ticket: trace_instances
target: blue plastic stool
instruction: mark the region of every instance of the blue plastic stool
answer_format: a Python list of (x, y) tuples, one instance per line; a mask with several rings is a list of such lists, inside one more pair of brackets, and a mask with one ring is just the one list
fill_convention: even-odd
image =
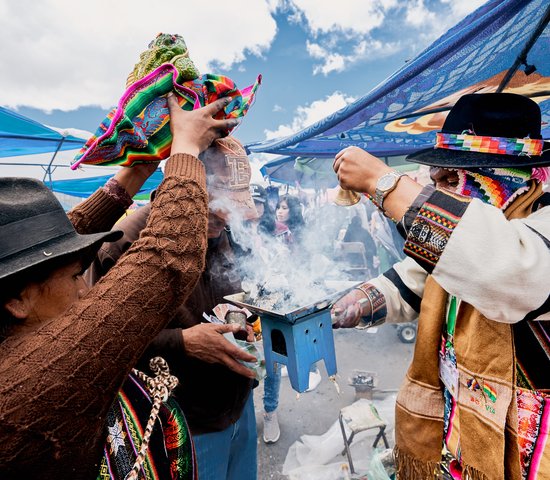
[(328, 375), (334, 375), (337, 371), (336, 360), (330, 311), (328, 308), (296, 319), (294, 323), (282, 316), (273, 316), (262, 312), (261, 319), (267, 375), (274, 375), (274, 361), (287, 366), (290, 382), (294, 390), (302, 392), (308, 389), (310, 368), (312, 364), (323, 359)]

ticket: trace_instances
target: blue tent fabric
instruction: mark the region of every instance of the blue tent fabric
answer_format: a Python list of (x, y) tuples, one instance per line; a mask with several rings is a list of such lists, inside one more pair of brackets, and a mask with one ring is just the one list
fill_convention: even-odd
[[(336, 176), (332, 167), (332, 162), (323, 157), (302, 157), (282, 156), (265, 163), (260, 169), (262, 176), (270, 181), (303, 188), (312, 188), (316, 190), (321, 190), (334, 187), (338, 185), (338, 181)], [(405, 162), (403, 156), (397, 157), (386, 158), (390, 165), (398, 171), (408, 171), (417, 169), (418, 165)]]
[(7, 157), (45, 153), (61, 150), (71, 150), (79, 148), (85, 144), (86, 140), (71, 135), (65, 136), (57, 131), (28, 118), (0, 106), (0, 157)]
[[(433, 145), (435, 132), (439, 130), (448, 111), (461, 95), (468, 93), (497, 91), (507, 73), (528, 46), (527, 55), (522, 60), (523, 67), (517, 70), (502, 91), (523, 94), (531, 97), (538, 102), (543, 114), (543, 138), (550, 138), (550, 63), (548, 59), (550, 27), (543, 23), (550, 14), (549, 0), (491, 0), (456, 25), (415, 58), (377, 87), (355, 102), (293, 135), (280, 139), (257, 142), (247, 145), (249, 152), (262, 152), (299, 157), (332, 157), (340, 150), (351, 145), (359, 146), (378, 156), (406, 155)], [(528, 76), (524, 70), (527, 65), (535, 65), (536, 71)]]
[(301, 157), (283, 156), (266, 163), (260, 168), (260, 172), (264, 178), (268, 178), (274, 182), (281, 183), (294, 186), (298, 185), (303, 188), (308, 188), (321, 189), (333, 187), (337, 185), (337, 180), (332, 167), (332, 162), (327, 162), (326, 159)]
[[(108, 181), (113, 175), (107, 175), (105, 176), (99, 176), (80, 179), (57, 180), (47, 184), (49, 188), (56, 193), (82, 198), (87, 198)], [(136, 196), (138, 196), (146, 194), (157, 188), (160, 183), (163, 179), (163, 172), (158, 168), (146, 181)]]

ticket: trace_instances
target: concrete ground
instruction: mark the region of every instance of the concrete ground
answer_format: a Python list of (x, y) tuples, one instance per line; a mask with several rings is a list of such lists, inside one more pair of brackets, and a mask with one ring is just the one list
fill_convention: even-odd
[[(338, 370), (337, 382), (342, 392), (338, 393), (333, 383), (328, 380), (324, 365), (320, 362), (320, 369), (323, 379), (315, 391), (304, 393), (298, 396), (291, 387), (287, 377), (282, 377), (278, 415), (281, 431), (281, 437), (277, 443), (267, 445), (262, 441), (263, 425), (262, 419), (263, 413), (263, 382), (255, 391), (254, 398), (258, 432), (258, 480), (278, 480), (289, 479), (282, 472), (283, 465), (290, 446), (304, 435), (322, 435), (338, 418), (340, 409), (355, 402), (355, 389), (349, 385), (348, 379), (355, 369), (378, 372), (379, 381), (378, 390), (397, 390), (403, 378), (413, 353), (413, 345), (403, 343), (398, 339), (395, 328), (390, 325), (383, 325), (375, 332), (345, 329), (335, 331), (335, 340)], [(393, 429), (388, 435), (388, 439), (393, 447)], [(393, 424), (393, 419), (386, 419), (389, 424)], [(384, 399), (384, 393), (375, 396)], [(343, 456), (342, 463), (347, 459)], [(388, 391), (385, 395), (391, 395)]]

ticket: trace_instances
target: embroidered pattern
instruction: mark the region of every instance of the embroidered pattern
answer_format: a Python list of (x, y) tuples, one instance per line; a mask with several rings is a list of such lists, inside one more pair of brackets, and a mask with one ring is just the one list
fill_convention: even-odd
[(81, 163), (88, 164), (119, 165), (130, 166), (135, 163), (165, 160), (169, 155), (172, 139), (169, 123), (169, 112), (166, 97), (167, 92), (175, 91), (179, 105), (186, 110), (196, 109), (209, 104), (220, 98), (231, 98), (231, 102), (215, 115), (216, 119), (243, 117), (248, 111), (254, 100), (256, 92), (261, 82), (261, 75), (256, 78), (255, 84), (240, 90), (230, 78), (221, 75), (205, 74), (194, 80), (189, 80), (182, 83), (177, 69), (172, 64), (163, 64), (141, 79), (129, 86), (119, 101), (118, 106), (109, 113), (98, 128), (96, 132), (79, 151), (71, 168), (76, 169)]
[(548, 472), (550, 465), (547, 457), (542, 456), (546, 445), (550, 440), (550, 407), (549, 396), (537, 391), (517, 389), (518, 427), (518, 442), (520, 453), (520, 460), (522, 472), (522, 478), (526, 480), (532, 480), (536, 479), (539, 473)]
[(378, 324), (376, 323), (381, 322), (386, 319), (387, 314), (387, 310), (386, 301), (384, 295), (375, 287), (371, 284), (365, 283), (356, 288), (362, 291), (366, 296), (370, 304), (371, 308), (371, 318), (368, 323), (371, 325)]
[(456, 191), (457, 194), (479, 199), (485, 203), (492, 205), (500, 209), (505, 209), (515, 198), (529, 189), (529, 180), (531, 177), (531, 168), (518, 169), (514, 168), (480, 168), (471, 170), (457, 169), (451, 169), (457, 172), (459, 181)]
[(491, 385), (486, 382), (482, 380), (481, 384), (474, 378), (472, 378), (467, 381), (467, 388), (471, 391), (475, 392), (477, 391), (481, 392), (486, 399), (488, 398), (493, 403), (495, 403), (497, 399), (497, 394), (495, 389)]
[(424, 204), (421, 208), (409, 231), (404, 250), (406, 254), (416, 259), (420, 265), (430, 274), (439, 259), (449, 239), (470, 201), (469, 198), (462, 197), (438, 190), (436, 190)]
[(435, 148), (495, 154), (502, 155), (518, 155), (540, 156), (543, 148), (543, 140), (526, 138), (521, 139), (517, 138), (495, 137), (464, 134), (458, 134), (436, 133), (436, 139)]
[[(103, 456), (98, 474), (98, 480), (112, 480), (126, 478), (131, 470), (146, 433), (146, 425), (150, 416), (153, 400), (144, 383), (132, 372), (121, 389), (107, 416), (107, 430), (109, 435), (104, 446)], [(153, 480), (166, 478), (184, 480), (196, 480), (195, 455), (187, 424), (178, 404), (170, 397), (161, 403), (156, 424), (151, 436), (147, 451), (139, 469), (139, 477)]]

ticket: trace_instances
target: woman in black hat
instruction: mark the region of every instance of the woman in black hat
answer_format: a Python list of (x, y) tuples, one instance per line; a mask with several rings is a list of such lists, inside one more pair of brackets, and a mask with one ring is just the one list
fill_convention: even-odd
[(542, 184), (548, 178), (549, 152), (541, 135), (541, 116), (539, 106), (528, 98), (508, 93), (464, 95), (451, 110), (433, 148), (409, 156), (408, 160), (429, 165), (435, 186), (423, 187), (393, 171), (380, 160), (357, 148), (349, 147), (338, 154), (333, 165), (343, 188), (369, 193), (384, 214), (399, 221), (400, 232), (407, 238), (404, 250), (408, 258), (380, 277), (369, 281), (340, 300), (333, 309), (337, 327), (355, 326), (362, 317), (367, 323), (408, 321), (419, 314), (418, 335), (413, 360), (396, 402), (396, 457), (398, 478), (437, 478), (442, 469), (447, 478), (519, 479), (544, 477), (550, 470), (549, 430), (550, 416), (550, 288), (547, 277), (550, 270), (550, 206), (541, 206)]
[(215, 120), (211, 117), (227, 104), (226, 98), (194, 112), (182, 111), (171, 94), (168, 99), (173, 137), (171, 156), (166, 165), (164, 180), (157, 192), (147, 226), (139, 240), (102, 281), (89, 291), (81, 276), (102, 243), (119, 238), (119, 232), (107, 232), (129, 205), (154, 166), (144, 166), (120, 170), (110, 182), (71, 212), (68, 219), (56, 198), (41, 182), (22, 178), (0, 178), (0, 320), (3, 338), (0, 346), (0, 477), (5, 478), (97, 478), (106, 414), (120, 386), (150, 341), (170, 319), (178, 305), (192, 290), (204, 266), (208, 209), (204, 167), (196, 157), (216, 139), (235, 126), (235, 120)]

